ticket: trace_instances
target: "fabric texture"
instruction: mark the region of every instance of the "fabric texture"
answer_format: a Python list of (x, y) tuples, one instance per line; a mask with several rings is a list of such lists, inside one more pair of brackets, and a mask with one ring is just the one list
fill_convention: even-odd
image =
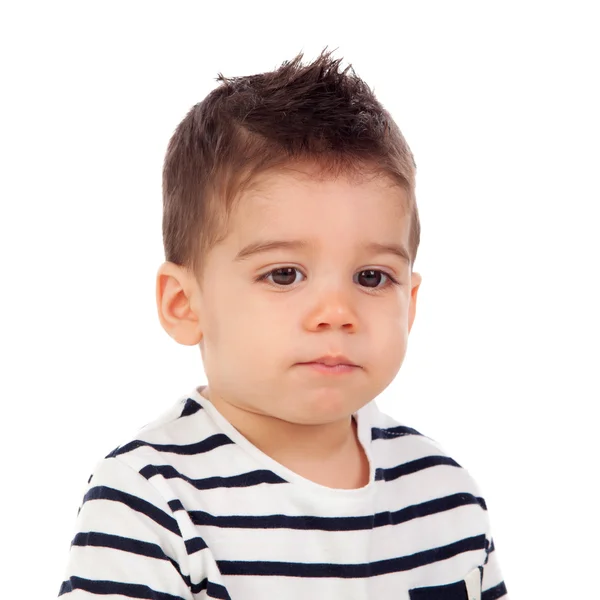
[(445, 590), (440, 598), (468, 598), (466, 588), (473, 585), (472, 570), (481, 570), (481, 600), (508, 600), (492, 537), (486, 504), (469, 472), (448, 456), (437, 442), (381, 412), (374, 400), (355, 413), (357, 434), (370, 463), (370, 483), (359, 489), (334, 489), (312, 482), (273, 460), (241, 435), (196, 388), (157, 420), (145, 426), (132, 440), (118, 447), (95, 466), (79, 511), (65, 575), (58, 595), (65, 600), (84, 600), (109, 595), (111, 599), (142, 598), (161, 600), (196, 600), (212, 598), (235, 600), (282, 598), (293, 600), (313, 598), (365, 600), (403, 600), (432, 597), (431, 590)]

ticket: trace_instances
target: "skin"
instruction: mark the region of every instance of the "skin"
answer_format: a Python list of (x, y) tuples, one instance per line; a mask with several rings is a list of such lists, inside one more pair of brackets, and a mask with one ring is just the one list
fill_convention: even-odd
[[(200, 284), (189, 270), (166, 261), (158, 269), (156, 295), (159, 319), (166, 332), (181, 345), (199, 345), (208, 384), (203, 393), (223, 416), (257, 448), (291, 470), (327, 487), (354, 488), (368, 484), (369, 464), (358, 438), (352, 414), (378, 396), (392, 381), (402, 365), (415, 316), (417, 293), (422, 279), (404, 259), (392, 254), (367, 252), (361, 245), (370, 242), (402, 243), (408, 247), (410, 217), (405, 211), (405, 192), (383, 177), (352, 181), (345, 178), (318, 179), (309, 166), (264, 173), (241, 196), (231, 217), (227, 237), (208, 252)], [(327, 354), (343, 354), (360, 367), (347, 374), (322, 374), (299, 364)], [(309, 241), (307, 249), (277, 249), (236, 260), (237, 252), (250, 243), (267, 239)], [(255, 279), (280, 268), (261, 282)], [(394, 286), (385, 275), (390, 274), (399, 284)], [(384, 273), (365, 273), (371, 269)]]

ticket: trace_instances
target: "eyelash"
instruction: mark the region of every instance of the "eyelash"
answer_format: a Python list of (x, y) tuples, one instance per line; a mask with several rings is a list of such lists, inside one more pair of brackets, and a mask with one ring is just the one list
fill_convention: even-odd
[[(366, 287), (364, 288), (376, 293), (381, 292), (392, 286), (402, 285), (392, 275), (385, 271), (377, 269), (362, 269), (359, 273), (367, 271), (372, 271), (376, 273), (380, 273), (387, 277), (388, 281), (384, 286), (372, 288)], [(288, 269), (294, 269), (295, 271), (302, 272), (297, 267), (287, 266), (278, 267), (261, 275), (254, 280), (257, 282), (266, 281), (269, 276), (278, 271)], [(292, 287), (294, 284), (286, 285), (271, 283), (269, 284), (275, 287), (281, 289)]]

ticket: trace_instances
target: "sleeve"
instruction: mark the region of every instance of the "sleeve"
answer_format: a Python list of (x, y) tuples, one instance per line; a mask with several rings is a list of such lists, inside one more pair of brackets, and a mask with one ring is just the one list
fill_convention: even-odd
[(471, 482), (473, 493), (478, 499), (480, 505), (483, 510), (485, 520), (483, 525), (484, 529), (487, 548), (481, 576), (481, 600), (509, 600), (509, 598), (495, 547), (493, 536), (493, 528), (488, 508), (488, 504), (484, 497), (482, 490), (479, 484), (468, 471), (465, 470)]
[(58, 595), (65, 600), (89, 600), (102, 598), (108, 595), (111, 599), (120, 600), (139, 598), (155, 600), (193, 600), (186, 547), (177, 522), (167, 502), (147, 479), (117, 458), (107, 457), (98, 464), (90, 480), (77, 516), (74, 538), (69, 549), (67, 568)]
[(503, 578), (500, 568), (494, 544), (493, 538), (490, 538), (490, 544), (487, 551), (487, 557), (483, 568), (482, 583), (482, 591), (481, 600), (509, 600), (506, 587)]

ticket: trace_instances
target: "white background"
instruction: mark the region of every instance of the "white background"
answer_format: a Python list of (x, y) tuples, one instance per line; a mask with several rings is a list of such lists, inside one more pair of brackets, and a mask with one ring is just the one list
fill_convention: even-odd
[(85, 484), (97, 461), (205, 379), (198, 349), (177, 345), (160, 327), (155, 306), (155, 274), (164, 257), (161, 236), (161, 168), (168, 139), (188, 109), (214, 88), (216, 74), (245, 75), (273, 69), (302, 49), (310, 60), (327, 44), (368, 82), (396, 120), (417, 158), (417, 193), (423, 232), (415, 269), (424, 277), (406, 359), (396, 380), (377, 401), (382, 410), (435, 439), (475, 477), (488, 504), (499, 559), (511, 598), (587, 598), (597, 583), (598, 546), (597, 487), (598, 323), (600, 72), (599, 22), (596, 2), (454, 2), (226, 2), (20, 2), (2, 9), (0, 31), (2, 66), (0, 233), (2, 269), (2, 376), (2, 541), (10, 556), (1, 589), (3, 598), (44, 598), (57, 596)]

